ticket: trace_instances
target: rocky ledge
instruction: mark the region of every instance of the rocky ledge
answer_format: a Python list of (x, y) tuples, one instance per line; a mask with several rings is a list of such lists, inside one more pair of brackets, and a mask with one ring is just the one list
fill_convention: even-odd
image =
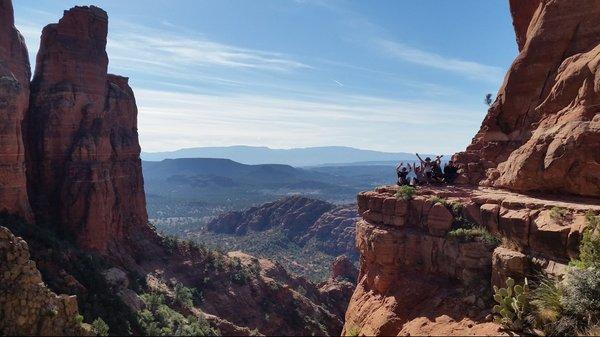
[[(361, 255), (359, 281), (346, 314), (345, 334), (390, 335), (423, 333), (432, 334), (499, 334), (498, 326), (488, 322), (491, 314), (490, 289), (492, 285), (502, 285), (508, 276), (518, 279), (543, 271), (554, 276), (564, 272), (569, 259), (577, 256), (579, 243), (586, 224), (586, 212), (600, 213), (600, 205), (597, 201), (583, 198), (549, 199), (487, 188), (446, 187), (418, 189), (413, 196), (398, 194), (398, 187), (381, 187), (376, 190), (359, 194), (358, 205), (362, 220), (357, 223), (356, 243)], [(461, 236), (456, 229), (467, 226), (486, 235)]]

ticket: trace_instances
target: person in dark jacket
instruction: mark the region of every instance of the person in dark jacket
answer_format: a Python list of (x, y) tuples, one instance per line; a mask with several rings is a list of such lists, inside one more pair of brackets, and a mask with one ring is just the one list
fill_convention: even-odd
[(444, 167), (444, 181), (448, 184), (453, 184), (458, 175), (458, 168), (454, 165), (453, 161), (449, 161)]

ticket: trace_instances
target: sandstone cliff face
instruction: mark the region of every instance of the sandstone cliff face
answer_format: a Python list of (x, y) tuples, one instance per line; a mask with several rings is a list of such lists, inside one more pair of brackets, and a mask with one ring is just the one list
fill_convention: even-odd
[(74, 7), (66, 12), (61, 20), (44, 28), (34, 76), (31, 88), (31, 98), (27, 128), (27, 163), (29, 179), (30, 199), (38, 221), (56, 223), (65, 231), (72, 234), (82, 247), (106, 253), (111, 249), (112, 243), (123, 240), (136, 231), (143, 231), (147, 224), (139, 144), (137, 134), (137, 110), (133, 93), (125, 78), (107, 74), (108, 58), (105, 49), (106, 45), (108, 18), (106, 12), (96, 7)]
[(15, 237), (8, 229), (0, 226), (0, 335), (53, 335), (93, 335), (89, 329), (84, 327), (74, 320), (78, 312), (78, 308), (75, 296), (57, 295), (45, 286), (34, 262), (30, 260), (28, 247), (26, 242), (20, 238)]
[(0, 7), (0, 210), (18, 214), (27, 219), (32, 221), (32, 215), (27, 195), (25, 164), (25, 153), (22, 136), (21, 125), (27, 109), (29, 100), (29, 83), (31, 74), (27, 50), (23, 38), (14, 26), (14, 20), (12, 4), (10, 0), (0, 0)]
[(596, 24), (600, 16), (600, 3), (593, 0), (550, 0), (545, 0), (510, 1), (520, 53), (512, 65), (498, 94), (498, 98), (489, 111), (480, 130), (466, 151), (457, 155), (456, 159), (466, 173), (464, 181), (525, 192), (536, 191), (554, 193), (565, 193), (589, 196), (600, 196), (600, 117), (598, 105), (600, 87), (597, 74), (600, 57), (600, 27)]
[[(356, 242), (361, 255), (359, 280), (346, 314), (345, 332), (368, 335), (449, 334), (457, 335), (478, 334), (498, 335), (499, 327), (485, 319), (491, 312), (491, 285), (503, 286), (508, 276), (519, 280), (544, 272), (551, 275), (560, 275), (564, 272), (569, 259), (578, 255), (579, 242), (586, 224), (584, 215), (589, 211), (600, 212), (600, 205), (573, 201), (550, 201), (495, 189), (443, 188), (422, 188), (411, 201), (395, 198), (397, 187), (386, 187), (358, 195), (359, 211), (364, 219), (357, 224)], [(507, 243), (497, 247), (479, 238), (469, 239), (458, 239), (448, 235), (459, 217), (484, 228)], [(560, 217), (552, 211), (555, 207), (561, 208)]]

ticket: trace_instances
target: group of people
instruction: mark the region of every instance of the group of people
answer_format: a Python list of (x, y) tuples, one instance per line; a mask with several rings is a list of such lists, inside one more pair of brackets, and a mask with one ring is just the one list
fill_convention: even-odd
[[(437, 156), (434, 161), (429, 157), (425, 157), (424, 161), (418, 153), (416, 155), (420, 162), (420, 164), (413, 163), (412, 166), (408, 162), (406, 165), (402, 162), (396, 167), (397, 177), (397, 184), (401, 186), (406, 185), (414, 186), (428, 184), (453, 184), (458, 174), (458, 169), (452, 161), (448, 161), (442, 169), (442, 159), (443, 155)], [(414, 173), (411, 179), (409, 179), (410, 172)]]

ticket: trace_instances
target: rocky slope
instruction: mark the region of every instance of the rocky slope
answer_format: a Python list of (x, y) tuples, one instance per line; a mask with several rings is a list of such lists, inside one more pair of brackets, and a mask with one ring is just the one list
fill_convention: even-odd
[(213, 219), (207, 226), (208, 231), (228, 234), (243, 235), (251, 231), (263, 231), (275, 228), (280, 229), (290, 240), (302, 245), (312, 240), (316, 241), (320, 249), (331, 255), (339, 255), (343, 254), (355, 257), (353, 244), (354, 238), (354, 224), (358, 217), (354, 205), (336, 206), (327, 202), (299, 196), (293, 196), (242, 211), (230, 212)]
[(185, 237), (210, 246), (216, 246), (228, 251), (239, 250), (256, 256), (273, 260), (285, 265), (288, 271), (305, 277), (316, 282), (320, 282), (328, 277), (330, 265), (337, 256), (344, 255), (356, 263), (358, 254), (354, 246), (355, 226), (358, 216), (355, 205), (336, 206), (327, 202), (299, 196), (293, 196), (242, 211), (226, 213), (214, 219), (206, 225), (197, 225), (181, 234)]
[(536, 191), (600, 197), (600, 159), (597, 145), (600, 140), (600, 118), (598, 113), (599, 87), (597, 79), (600, 42), (600, 29), (596, 23), (600, 15), (600, 4), (593, 0), (568, 1), (564, 0), (529, 0), (510, 2), (520, 52), (510, 69), (497, 96), (479, 131), (466, 151), (455, 157), (465, 171), (462, 181), (526, 192)]
[[(592, 0), (517, 0), (509, 2), (520, 52), (510, 69), (494, 103), (477, 134), (465, 152), (454, 155), (461, 169), (461, 187), (420, 188), (412, 198), (397, 193), (397, 187), (384, 187), (358, 196), (359, 211), (364, 219), (357, 224), (357, 245), (361, 254), (359, 283), (347, 311), (344, 333), (371, 335), (498, 335), (499, 327), (489, 322), (492, 305), (490, 298), (492, 285), (503, 286), (507, 277), (535, 279), (540, 273), (552, 276), (562, 276), (569, 260), (578, 256), (579, 243), (586, 225), (586, 213), (600, 214), (600, 138), (597, 84), (597, 51), (600, 41), (596, 22), (600, 16), (600, 3)], [(466, 235), (457, 229), (464, 226), (485, 228), (476, 235)]]
[(0, 311), (1, 315), (0, 324), (0, 334), (5, 336), (14, 335), (93, 335), (90, 329), (75, 320), (78, 313), (77, 301), (75, 296), (57, 295), (47, 288), (43, 282), (40, 272), (36, 269), (36, 264), (31, 260), (27, 243), (23, 240), (14, 236), (6, 227), (0, 227)]
[(2, 118), (0, 124), (0, 210), (16, 213), (30, 220), (32, 219), (32, 215), (28, 200), (25, 167), (25, 152), (21, 129), (22, 123), (28, 107), (29, 97), (29, 82), (31, 73), (27, 51), (23, 37), (14, 26), (14, 18), (11, 0), (0, 0), (0, 114)]

